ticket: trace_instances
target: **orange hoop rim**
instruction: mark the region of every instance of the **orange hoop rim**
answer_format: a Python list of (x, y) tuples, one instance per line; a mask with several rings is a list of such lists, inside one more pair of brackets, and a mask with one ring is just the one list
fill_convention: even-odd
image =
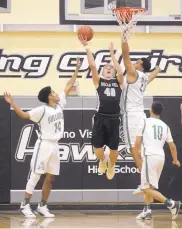
[(145, 13), (146, 11), (146, 9), (144, 8), (128, 7), (124, 7), (120, 8), (115, 8), (111, 10), (115, 13), (120, 12), (121, 13), (125, 12), (129, 14), (135, 15), (139, 13)]

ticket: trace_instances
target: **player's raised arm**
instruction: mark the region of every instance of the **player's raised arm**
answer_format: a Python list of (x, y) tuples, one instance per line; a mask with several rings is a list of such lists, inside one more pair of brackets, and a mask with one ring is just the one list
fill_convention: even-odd
[(114, 66), (117, 72), (117, 79), (121, 87), (123, 83), (123, 73), (122, 69), (115, 56), (114, 51), (114, 46), (112, 42), (110, 44), (109, 50), (110, 48), (110, 55), (111, 55)]
[(160, 67), (158, 66), (156, 66), (154, 71), (149, 74), (148, 79), (148, 84), (156, 78), (157, 76), (161, 71)]
[(65, 94), (68, 95), (72, 88), (75, 82), (78, 75), (78, 73), (80, 69), (81, 65), (82, 67), (82, 61), (81, 63), (80, 58), (77, 58), (77, 63), (75, 71), (73, 75), (69, 81), (68, 81), (64, 90)]
[(30, 117), (29, 113), (27, 112), (22, 111), (21, 108), (18, 107), (14, 102), (10, 94), (6, 92), (4, 94), (4, 98), (7, 103), (9, 103), (14, 110), (17, 115), (21, 118), (25, 119), (29, 119)]
[(81, 36), (79, 36), (80, 41), (85, 48), (87, 55), (89, 65), (91, 69), (92, 75), (92, 79), (94, 84), (96, 88), (99, 86), (99, 77), (97, 69), (93, 55), (88, 46), (88, 43), (86, 39)]
[(124, 63), (127, 73), (127, 81), (130, 83), (135, 82), (137, 78), (137, 74), (134, 66), (131, 61), (129, 53), (129, 47), (127, 41), (122, 41), (122, 55)]

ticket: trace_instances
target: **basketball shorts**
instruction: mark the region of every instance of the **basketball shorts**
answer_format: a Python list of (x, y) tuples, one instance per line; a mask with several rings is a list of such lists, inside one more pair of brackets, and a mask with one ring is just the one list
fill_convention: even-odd
[(143, 158), (141, 174), (141, 187), (142, 189), (146, 189), (152, 187), (155, 189), (158, 189), (158, 185), (161, 174), (164, 166), (165, 158), (164, 156), (155, 155), (152, 155), (148, 156), (144, 156)]
[(54, 175), (59, 175), (60, 167), (59, 148), (59, 147), (58, 143), (50, 142), (51, 141), (42, 140), (38, 139), (35, 145), (35, 146), (32, 159), (31, 162), (31, 170), (36, 173), (39, 174), (43, 174), (48, 173)]
[(128, 112), (123, 115), (123, 126), (124, 136), (125, 140), (126, 148), (129, 149), (135, 146), (136, 137), (137, 135), (138, 127), (140, 123), (141, 119), (145, 119), (146, 117), (145, 113), (143, 112)]
[(120, 119), (119, 115), (117, 116), (108, 116), (97, 113), (96, 113), (93, 118), (93, 122), (92, 137), (91, 141), (93, 146), (96, 148), (101, 148), (105, 145), (109, 147), (112, 150), (118, 150), (119, 140), (119, 133)]

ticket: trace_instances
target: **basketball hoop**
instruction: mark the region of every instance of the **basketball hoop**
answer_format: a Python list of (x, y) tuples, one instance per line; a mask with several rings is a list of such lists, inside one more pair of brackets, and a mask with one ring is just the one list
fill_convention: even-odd
[(132, 29), (136, 26), (137, 22), (137, 19), (134, 17), (132, 16), (138, 15), (142, 15), (146, 13), (146, 9), (144, 8), (135, 8), (125, 7), (123, 8), (113, 8), (112, 11), (113, 13), (116, 17), (117, 21), (119, 24), (121, 28), (122, 32), (123, 41), (127, 41), (128, 38), (133, 34)]

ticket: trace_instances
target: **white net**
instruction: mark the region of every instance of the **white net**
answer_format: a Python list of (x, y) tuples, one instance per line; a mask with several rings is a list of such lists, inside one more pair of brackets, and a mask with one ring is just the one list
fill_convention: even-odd
[(108, 5), (108, 9), (111, 11), (116, 8), (116, 0), (114, 0)]
[(121, 28), (122, 34), (122, 41), (125, 42), (126, 42), (128, 38), (130, 38), (133, 34), (134, 33), (133, 30), (135, 27), (137, 23), (137, 21), (136, 17), (132, 17), (135, 15), (141, 15), (145, 14), (146, 10), (143, 8), (138, 8), (140, 9), (134, 8), (114, 8), (116, 9), (112, 9), (113, 13), (115, 16)]

